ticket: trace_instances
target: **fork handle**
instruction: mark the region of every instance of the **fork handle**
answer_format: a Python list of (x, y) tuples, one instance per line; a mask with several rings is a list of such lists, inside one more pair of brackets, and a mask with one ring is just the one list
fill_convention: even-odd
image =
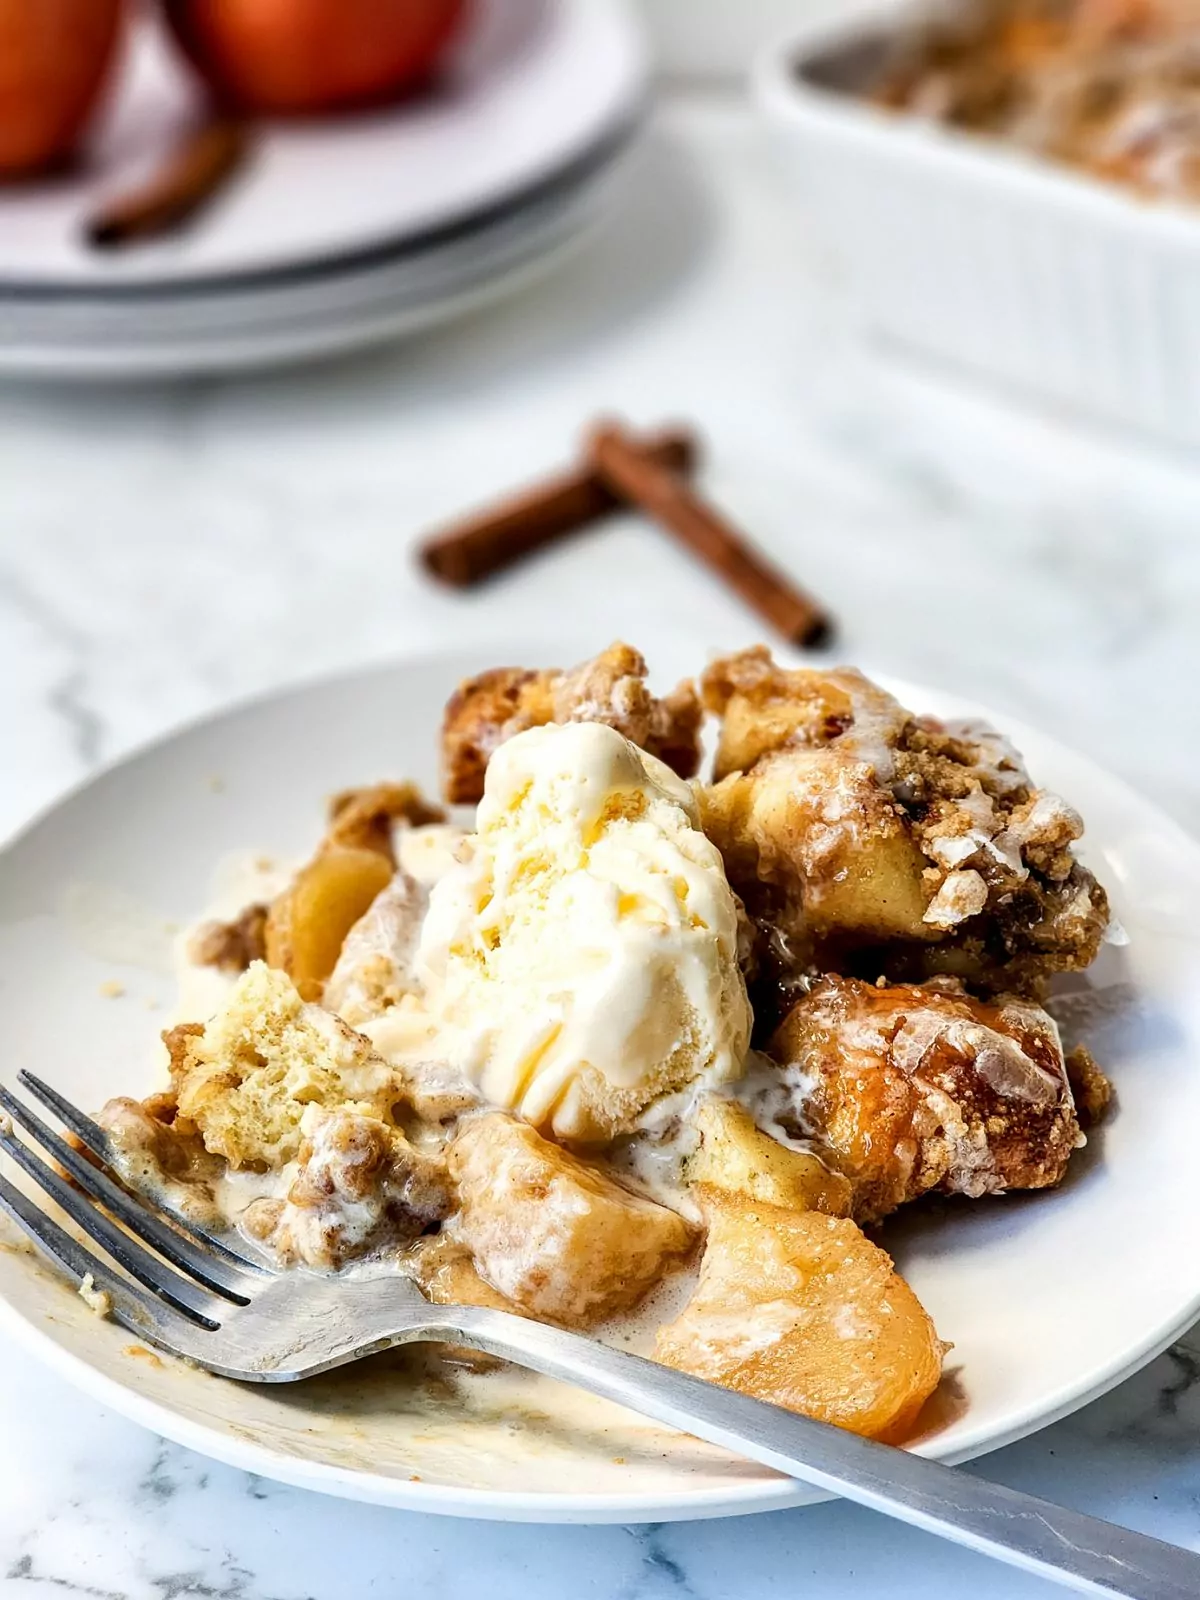
[(1200, 1555), (1010, 1489), (895, 1447), (880, 1444), (597, 1342), (489, 1308), (444, 1307), (435, 1312), (420, 1337), (467, 1345), (572, 1384), (779, 1471), (1081, 1592), (1141, 1600), (1196, 1600), (1200, 1593)]

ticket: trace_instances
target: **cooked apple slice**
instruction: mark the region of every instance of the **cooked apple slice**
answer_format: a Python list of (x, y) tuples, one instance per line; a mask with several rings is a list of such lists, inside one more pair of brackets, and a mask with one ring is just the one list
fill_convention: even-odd
[(940, 1379), (943, 1349), (930, 1319), (885, 1252), (870, 1242), (851, 1221), (742, 1200), (715, 1188), (701, 1191), (709, 1232), (696, 1292), (677, 1320), (659, 1331), (654, 1355), (665, 1364), (868, 1437), (896, 1443), (910, 1434), (920, 1409)]
[(623, 1188), (604, 1172), (545, 1139), (529, 1125), (500, 1113), (469, 1119), (449, 1150), (449, 1169), (458, 1187), (461, 1209), (454, 1226), (485, 1282), (532, 1316), (567, 1325), (585, 1326), (633, 1306), (692, 1245), (693, 1231), (676, 1212)]
[(852, 1186), (844, 1176), (826, 1166), (816, 1154), (789, 1148), (759, 1129), (747, 1108), (731, 1100), (714, 1097), (702, 1101), (695, 1112), (695, 1124), (700, 1135), (699, 1148), (687, 1162), (684, 1175), (689, 1184), (719, 1190), (749, 1201), (766, 1203), (792, 1210), (812, 1210), (835, 1216), (849, 1215)]
[(320, 1001), (324, 983), (333, 970), (348, 932), (392, 879), (394, 868), (386, 856), (372, 849), (334, 845), (321, 849), (269, 908), (264, 935), (267, 964), (290, 975), (303, 1000)]

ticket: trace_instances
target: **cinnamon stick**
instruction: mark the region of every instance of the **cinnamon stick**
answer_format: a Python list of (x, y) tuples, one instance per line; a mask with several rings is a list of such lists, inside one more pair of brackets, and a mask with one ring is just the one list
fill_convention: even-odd
[(589, 440), (587, 458), (610, 490), (642, 508), (713, 569), (733, 589), (792, 644), (814, 647), (827, 641), (832, 631), (831, 619), (818, 602), (799, 589), (785, 574), (771, 564), (719, 510), (702, 499), (676, 471), (649, 456), (637, 439), (615, 422), (594, 428)]
[(106, 205), (86, 226), (85, 237), (93, 248), (114, 249), (167, 233), (184, 224), (215, 197), (242, 164), (250, 146), (245, 126), (226, 118), (213, 118), (190, 132), (170, 154), (162, 168), (143, 187)]
[[(465, 588), (499, 572), (533, 552), (585, 528), (594, 521), (626, 506), (625, 498), (610, 487), (592, 464), (588, 462), (520, 492), (439, 532), (420, 547), (419, 558), (430, 573), (449, 585)], [(684, 476), (694, 470), (699, 454), (698, 441), (691, 431), (674, 427), (647, 436), (638, 443), (648, 460)]]

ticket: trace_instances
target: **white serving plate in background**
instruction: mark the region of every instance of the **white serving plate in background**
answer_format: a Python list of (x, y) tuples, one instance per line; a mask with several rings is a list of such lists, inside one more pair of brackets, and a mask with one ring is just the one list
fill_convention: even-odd
[(467, 234), (415, 252), (380, 253), (292, 281), (273, 278), (174, 297), (107, 299), (71, 298), (40, 306), (0, 299), (0, 374), (32, 375), (58, 381), (125, 380), (255, 369), (328, 356), (425, 330), (484, 307), (531, 284), (583, 247), (619, 204), (636, 153), (623, 146), (607, 153), (603, 163), (562, 190), (516, 206)]
[[(1087, 817), (1086, 858), (1106, 883), (1130, 943), (1106, 949), (1091, 975), (1075, 981), (1063, 1024), (1086, 1038), (1114, 1079), (1118, 1106), (1057, 1192), (917, 1211), (885, 1230), (883, 1240), (955, 1349), (948, 1362), (961, 1398), (916, 1448), (947, 1461), (970, 1459), (1064, 1416), (1152, 1359), (1200, 1314), (1200, 1192), (1195, 1183), (1195, 1128), (1200, 1125), (1200, 956), (1194, 909), (1200, 901), (1200, 847), (1124, 785), (1048, 738), (1004, 720), (1040, 780), (1070, 797)], [(433, 788), (441, 707), (462, 676), (505, 661), (533, 664), (576, 660), (605, 641), (579, 638), (416, 658), (254, 702), (187, 728), (104, 772), (43, 816), (0, 855), (0, 1059), (6, 1080), (28, 1065), (86, 1107), (159, 1086), (158, 1032), (172, 1017), (167, 928), (198, 914), (219, 858), (245, 848), (292, 858), (312, 848), (329, 792), (389, 776), (411, 776)], [(587, 1402), (576, 1434), (563, 1432), (566, 1390), (542, 1383), (539, 1419), (512, 1413), (502, 1384), (490, 1415), (417, 1407), (403, 1379), (369, 1364), (299, 1385), (242, 1386), (150, 1354), (119, 1327), (95, 1316), (58, 1276), (17, 1247), (8, 1228), (0, 1238), (0, 1324), (90, 1395), (166, 1437), (263, 1476), (350, 1498), (460, 1515), (524, 1521), (635, 1522), (726, 1515), (814, 1502), (821, 1494), (598, 1401)], [(702, 643), (662, 639), (652, 652), (660, 688), (704, 664)], [(957, 717), (979, 711), (947, 694), (891, 684), (916, 709)]]
[(986, 139), (875, 107), (848, 91), (866, 80), (888, 37), (919, 24), (928, 11), (926, 0), (888, 1), (873, 10), (795, 30), (760, 55), (754, 72), (755, 95), (790, 157), (797, 199), (837, 251), (867, 323), (898, 340), (1027, 393), (1185, 445), (1200, 445), (1200, 207), (1141, 199), (1120, 188)]
[(105, 197), (125, 192), (161, 163), (172, 142), (195, 114), (197, 91), (148, 15), (136, 21), (126, 62), (107, 113), (78, 169), (58, 179), (11, 187), (0, 196), (0, 297), (38, 305), (60, 298), (176, 294), (283, 274), (293, 279), (378, 252), (433, 242), (490, 217), (556, 180), (639, 118), (647, 91), (648, 58), (642, 34), (625, 0), (474, 0), (471, 22), (435, 90), (381, 110), (324, 119), (266, 121), (258, 125), (248, 166), (191, 226), (168, 238), (114, 253), (86, 248), (80, 230)]

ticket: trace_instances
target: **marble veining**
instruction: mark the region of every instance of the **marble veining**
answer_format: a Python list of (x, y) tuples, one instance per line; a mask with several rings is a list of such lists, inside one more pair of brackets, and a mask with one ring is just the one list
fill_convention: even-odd
[[(570, 454), (579, 424), (603, 408), (645, 421), (694, 416), (712, 439), (709, 483), (770, 551), (824, 596), (843, 623), (837, 654), (948, 686), (1038, 724), (1121, 771), (1194, 831), (1200, 829), (1194, 688), (1200, 673), (1200, 480), (1189, 462), (1008, 404), (864, 344), (758, 127), (736, 102), (696, 97), (663, 108), (623, 212), (582, 258), (506, 306), (410, 344), (298, 373), (176, 387), (0, 390), (0, 700), (8, 757), (0, 766), (0, 833), (15, 827), (98, 764), (230, 698), (416, 646), (578, 624), (650, 642), (659, 619), (725, 646), (759, 631), (729, 597), (668, 544), (625, 518), (466, 599), (431, 589), (413, 568), (410, 545), (427, 525)], [(0, 1338), (0, 1590), (18, 1600), (353, 1600), (374, 1595), (503, 1600), (733, 1600), (801, 1593), (809, 1600), (1033, 1600), (1056, 1590), (843, 1504), (730, 1521), (621, 1529), (464, 1524), (312, 1496), (209, 1462), (113, 1416)], [(976, 1465), (981, 1473), (1200, 1548), (1200, 1340), (1194, 1335), (1079, 1415)]]

